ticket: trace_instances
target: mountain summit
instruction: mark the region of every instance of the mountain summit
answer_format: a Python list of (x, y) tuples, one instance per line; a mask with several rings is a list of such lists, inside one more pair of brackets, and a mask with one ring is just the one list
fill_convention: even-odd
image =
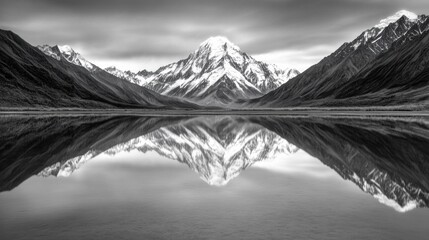
[(200, 45), (199, 49), (204, 48), (209, 48), (213, 50), (211, 51), (220, 50), (224, 51), (231, 50), (240, 51), (240, 48), (236, 45), (232, 43), (229, 39), (223, 36), (215, 36), (209, 38), (200, 44)]
[(402, 17), (404, 16), (413, 21), (418, 19), (418, 15), (412, 12), (405, 10), (400, 10), (393, 15), (381, 20), (375, 27), (376, 28), (384, 28), (388, 26), (388, 25), (397, 21)]
[(40, 45), (36, 47), (38, 48), (47, 55), (52, 57), (58, 60), (64, 59), (69, 62), (75, 65), (81, 66), (87, 69), (88, 71), (92, 71), (96, 70), (96, 66), (88, 61), (77, 52), (71, 47), (68, 45), (57, 45), (53, 46), (45, 45)]
[(219, 36), (215, 36), (217, 37), (211, 37), (205, 41), (200, 45), (198, 49), (198, 50), (194, 53), (200, 57), (208, 58), (213, 61), (218, 61), (223, 59), (227, 56), (235, 56), (239, 61), (240, 57), (240, 51), (241, 51), (239, 47), (231, 42), (225, 37)]

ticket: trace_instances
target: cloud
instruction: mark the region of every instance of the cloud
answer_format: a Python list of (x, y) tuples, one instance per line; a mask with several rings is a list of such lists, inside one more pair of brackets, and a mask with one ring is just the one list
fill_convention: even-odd
[[(226, 36), (248, 54), (265, 56), (269, 53), (275, 53), (270, 59), (278, 59), (278, 65), (288, 62), (300, 64), (299, 68), (308, 65), (305, 60), (319, 56), (308, 50), (320, 46), (329, 46), (326, 52), (332, 52), (345, 41), (350, 41), (364, 30), (374, 25), (381, 19), (403, 8), (410, 10), (429, 11), (429, 6), (424, 1), (410, 0), (406, 4), (395, 0), (370, 0), (365, 2), (354, 0), (223, 0), (216, 1), (202, 0), (144, 0), (101, 1), (65, 0), (60, 1), (48, 0), (32, 1), (28, 0), (16, 1), (0, 0), (0, 28), (9, 29), (17, 33), (32, 44), (69, 44), (90, 60), (96, 59), (105, 62), (128, 62), (132, 60), (145, 59), (151, 62), (164, 62), (164, 58), (174, 61), (184, 58), (191, 52), (197, 48), (199, 44), (210, 36), (219, 35)], [(298, 61), (281, 60), (279, 56), (280, 51), (294, 53)]]
[(324, 57), (330, 54), (337, 46), (329, 45), (317, 45), (312, 47), (303, 49), (292, 50), (288, 49), (280, 50), (261, 54), (253, 55), (257, 60), (262, 61), (268, 63), (275, 64), (282, 68), (289, 68), (292, 66), (296, 69), (302, 72), (309, 67), (317, 63)]

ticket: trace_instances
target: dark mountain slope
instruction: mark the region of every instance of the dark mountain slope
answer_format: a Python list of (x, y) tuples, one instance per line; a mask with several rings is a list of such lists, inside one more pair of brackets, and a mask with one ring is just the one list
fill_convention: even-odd
[(356, 105), (393, 105), (416, 104), (429, 105), (429, 30), (419, 36), (403, 40), (384, 54), (380, 55), (377, 59), (363, 69), (345, 85), (339, 88), (333, 95), (335, 99), (325, 103), (331, 105), (337, 104), (339, 105), (348, 104), (352, 102)]
[[(327, 100), (332, 99), (341, 92), (341, 88), (350, 83), (350, 79), (365, 68), (368, 68), (377, 57), (387, 52), (392, 46), (396, 46), (395, 49), (404, 44), (418, 37), (428, 29), (429, 21), (428, 17), (421, 14), (418, 18), (410, 19), (404, 16), (382, 28), (377, 26), (365, 31), (352, 42), (343, 44), (339, 49), (318, 63), (275, 90), (258, 99), (254, 99), (249, 102), (250, 106), (278, 107), (293, 106), (312, 106), (325, 105), (346, 106), (363, 105), (352, 101), (343, 101), (336, 104), (332, 101), (326, 105)], [(398, 104), (392, 101), (383, 104)], [(368, 101), (372, 104), (376, 101)], [(401, 53), (397, 52), (399, 58)]]
[(185, 108), (196, 107), (196, 105), (160, 95), (152, 91), (115, 77), (101, 70), (90, 73), (85, 68), (74, 65), (62, 59), (58, 61), (51, 57), (47, 56), (38, 49), (29, 44), (12, 32), (0, 30), (0, 107), (68, 107), (91, 108), (110, 108), (114, 107), (129, 108), (153, 108), (180, 107)]

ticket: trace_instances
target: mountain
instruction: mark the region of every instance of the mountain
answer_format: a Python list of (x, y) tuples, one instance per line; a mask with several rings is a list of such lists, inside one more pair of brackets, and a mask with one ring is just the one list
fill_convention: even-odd
[(240, 48), (232, 43), (224, 37), (211, 37), (202, 43), (197, 50), (190, 54), (187, 58), (171, 64), (164, 66), (153, 72), (142, 71), (136, 74), (131, 73), (127, 74), (115, 71), (117, 69), (105, 69), (113, 74), (153, 90), (164, 95), (179, 97), (205, 105), (226, 105), (237, 99), (246, 99), (260, 96), (278, 87), (300, 73), (296, 70), (292, 69), (279, 69), (274, 65), (270, 65), (256, 60), (240, 50)]
[[(113, 66), (104, 69), (104, 71), (116, 77), (144, 87), (163, 95), (185, 99), (203, 105), (225, 106), (238, 99), (247, 99), (260, 96), (278, 87), (300, 73), (295, 69), (280, 69), (275, 66), (258, 61), (249, 56), (224, 37), (211, 37), (200, 45), (198, 49), (187, 58), (160, 68), (154, 72), (144, 70), (137, 73), (129, 71), (123, 71)], [(83, 67), (94, 75), (99, 75), (103, 72), (100, 68), (88, 61), (80, 54), (75, 51), (69, 46), (53, 46), (43, 45), (38, 47), (41, 51), (57, 60), (63, 59), (72, 64)]]
[[(348, 106), (360, 105), (352, 101), (335, 104), (335, 96), (340, 94), (343, 87), (347, 86), (351, 83), (350, 79), (365, 68), (370, 68), (372, 62), (378, 57), (382, 58), (390, 49), (393, 45), (397, 46), (404, 43), (404, 39), (413, 39), (423, 34), (427, 31), (428, 17), (424, 15), (419, 16), (407, 11), (400, 11), (392, 16), (382, 20), (374, 27), (365, 31), (350, 43), (345, 43), (336, 51), (277, 89), (260, 98), (254, 99), (250, 101), (250, 106), (280, 107), (289, 106), (316, 106), (325, 105)], [(397, 101), (378, 103), (375, 98), (370, 105), (398, 105)], [(396, 68), (393, 62), (385, 61), (385, 68), (388, 69)], [(397, 58), (402, 58), (401, 51), (392, 50)], [(379, 81), (374, 78), (373, 81)]]
[[(99, 108), (193, 108), (198, 106), (184, 101), (162, 96), (152, 91), (111, 75), (86, 61), (77, 54), (70, 52), (68, 48), (52, 48), (48, 56), (37, 48), (32, 46), (11, 31), (0, 30), (0, 80), (2, 84), (0, 91), (0, 107), (24, 107)], [(64, 50), (64, 54), (58, 55), (59, 50)], [(91, 68), (89, 72), (86, 67)]]

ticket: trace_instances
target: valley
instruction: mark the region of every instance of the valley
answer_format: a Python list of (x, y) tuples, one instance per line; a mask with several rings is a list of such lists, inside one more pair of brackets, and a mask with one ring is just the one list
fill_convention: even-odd
[(382, 20), (375, 26), (364, 31), (353, 41), (345, 43), (331, 54), (301, 73), (293, 68), (280, 68), (275, 65), (259, 61), (246, 53), (225, 37), (218, 36), (209, 38), (186, 58), (162, 67), (155, 71), (142, 70), (136, 73), (129, 71), (123, 71), (113, 66), (103, 69), (89, 61), (69, 45), (41, 45), (33, 47), (11, 31), (1, 31), (1, 67), (0, 76), (3, 85), (0, 91), (0, 109), (76, 109), (136, 109), (217, 110), (222, 109), (226, 111), (243, 110), (250, 111), (256, 109), (270, 111), (274, 109), (284, 111), (291, 108), (300, 111), (304, 108), (311, 110), (318, 108), (322, 111), (332, 110), (383, 111), (420, 111), (429, 109), (429, 18), (425, 15), (419, 15), (403, 10)]

